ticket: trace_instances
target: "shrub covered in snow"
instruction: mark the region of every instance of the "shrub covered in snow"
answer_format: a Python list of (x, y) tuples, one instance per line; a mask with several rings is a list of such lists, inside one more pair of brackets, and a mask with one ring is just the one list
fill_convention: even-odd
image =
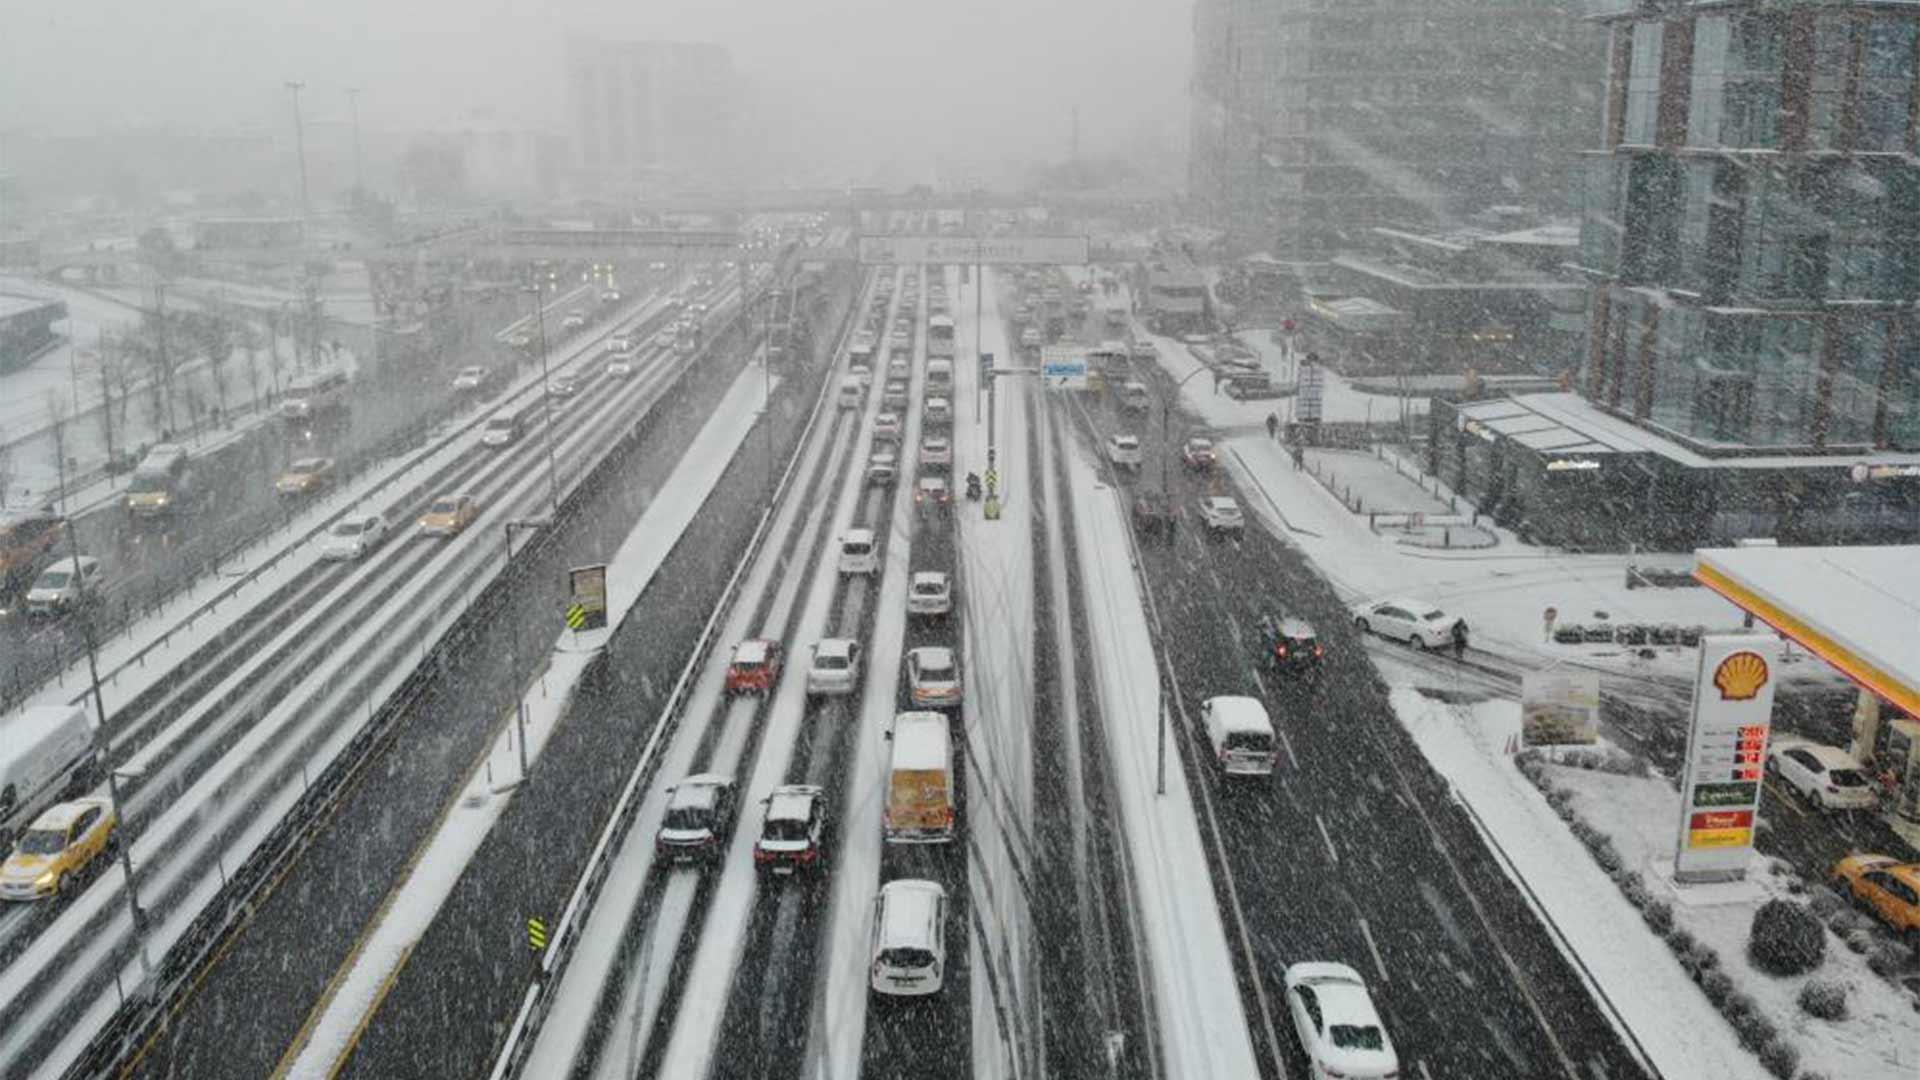
[(1709, 1001), (1717, 1007), (1723, 1007), (1733, 989), (1732, 979), (1724, 971), (1714, 970), (1706, 973), (1700, 980), (1702, 991)]
[(1873, 972), (1884, 977), (1893, 975), (1903, 968), (1909, 954), (1909, 950), (1893, 942), (1876, 940), (1868, 951), (1868, 965)]
[(1798, 997), (1798, 1004), (1803, 1012), (1816, 1018), (1831, 1021), (1845, 1020), (1848, 1013), (1848, 985), (1840, 980), (1815, 978), (1804, 984)]
[(1824, 961), (1825, 927), (1806, 906), (1782, 899), (1768, 900), (1757, 910), (1752, 921), (1748, 945), (1748, 957), (1759, 970), (1778, 975), (1798, 975), (1817, 968)]
[(1751, 1007), (1739, 1014), (1729, 1016), (1729, 1020), (1743, 1045), (1757, 1053), (1774, 1041), (1778, 1033), (1775, 1025), (1756, 1007)]
[(1670, 931), (1674, 923), (1672, 903), (1662, 899), (1650, 898), (1642, 909), (1643, 918), (1655, 932), (1664, 935)]
[(1697, 942), (1691, 951), (1691, 962), (1702, 971), (1710, 972), (1719, 970), (1720, 958), (1717, 951), (1711, 946), (1703, 942)]
[(1792, 1080), (1800, 1060), (1800, 1052), (1796, 1046), (1781, 1039), (1776, 1038), (1766, 1043), (1759, 1053), (1760, 1062), (1772, 1075), (1783, 1080)]

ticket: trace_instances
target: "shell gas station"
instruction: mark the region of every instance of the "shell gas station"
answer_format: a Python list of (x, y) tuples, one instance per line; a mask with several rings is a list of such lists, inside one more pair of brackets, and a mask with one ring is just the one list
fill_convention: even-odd
[(1888, 824), (1911, 844), (1920, 848), (1920, 607), (1920, 546), (1806, 547), (1744, 546), (1696, 551), (1695, 578), (1762, 623), (1847, 676), (1858, 688), (1849, 754), (1893, 796)]

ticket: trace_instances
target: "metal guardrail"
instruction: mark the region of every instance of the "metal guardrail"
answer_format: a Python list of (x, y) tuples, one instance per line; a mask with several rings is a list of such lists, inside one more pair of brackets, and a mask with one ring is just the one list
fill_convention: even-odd
[[(529, 987), (490, 1072), (493, 1080), (518, 1077), (545, 1021), (550, 1003), (550, 989), (559, 985), (569, 965), (587, 914), (592, 910), (615, 861), (614, 855), (636, 822), (647, 784), (658, 766), (658, 757), (682, 720), (693, 678), (710, 658), (720, 624), (736, 602), (747, 571), (768, 540), (778, 505), (787, 495), (807, 443), (834, 390), (834, 380), (824, 377), (813, 410), (774, 492), (675, 685), (558, 922), (551, 931), (549, 948), (541, 955), (540, 978)], [(864, 307), (857, 301), (849, 305), (832, 356), (842, 355)]]
[[(393, 738), (398, 725), (438, 675), (444, 657), (468, 643), (505, 602), (509, 566), (469, 599), (447, 631), (421, 654), (410, 672), (320, 775), (309, 782), (300, 799), (227, 878), (211, 900), (162, 956), (149, 979), (124, 997), (113, 1017), (95, 1034), (77, 1060), (62, 1073), (62, 1080), (79, 1080), (111, 1073), (164, 1031), (177, 1007), (198, 986), (201, 973), (230, 937), (253, 916), (259, 895), (319, 836), (363, 770), (378, 759), (377, 751)], [(540, 531), (517, 555), (523, 559), (546, 548), (577, 513), (586, 493), (602, 481), (616, 450), (633, 436), (610, 443), (606, 454), (566, 492), (550, 529)], [(715, 337), (724, 337), (740, 319), (737, 313)], [(481, 422), (485, 410), (467, 426)]]

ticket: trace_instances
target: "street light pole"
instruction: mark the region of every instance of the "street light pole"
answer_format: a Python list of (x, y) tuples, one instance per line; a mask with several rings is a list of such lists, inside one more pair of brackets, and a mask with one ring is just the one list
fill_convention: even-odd
[(296, 147), (298, 159), (303, 226), (310, 215), (310, 209), (307, 168), (304, 153), (304, 140), (303, 123), (299, 100), (299, 92), (307, 85), (302, 81), (289, 80), (285, 84), (291, 95), (296, 138)]
[(1173, 401), (1177, 399), (1180, 390), (1188, 380), (1208, 369), (1203, 365), (1196, 368), (1175, 382), (1172, 391), (1161, 396), (1162, 414), (1161, 490), (1163, 498), (1170, 498), (1170, 490), (1168, 478), (1168, 459), (1171, 453), (1170, 438), (1170, 412)]
[(549, 386), (547, 339), (544, 330), (544, 300), (541, 288), (537, 282), (531, 286), (523, 287), (523, 291), (530, 291), (534, 296), (541, 371), (542, 416), (549, 470), (550, 511), (556, 521), (558, 516), (557, 499), (557, 472), (553, 442), (552, 394)]
[(353, 145), (355, 188), (357, 192), (364, 190), (359, 116), (357, 104), (360, 88), (347, 88), (350, 106), (353, 136)]
[[(509, 682), (518, 688), (518, 628), (520, 623), (513, 611), (514, 574), (511, 561), (513, 552), (512, 537), (515, 530), (534, 531), (551, 523), (537, 519), (523, 520), (510, 520), (503, 523), (503, 569), (506, 615), (510, 625), (508, 647)], [(528, 762), (525, 731), (526, 711), (524, 700), (516, 701), (517, 742), (520, 760), (520, 782), (524, 783), (528, 778)]]

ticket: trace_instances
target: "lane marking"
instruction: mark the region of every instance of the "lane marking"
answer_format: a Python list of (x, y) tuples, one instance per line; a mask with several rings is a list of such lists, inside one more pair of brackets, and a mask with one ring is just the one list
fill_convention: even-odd
[(1424, 1059), (1417, 1059), (1416, 1064), (1420, 1073), (1424, 1080), (1432, 1080), (1432, 1076), (1428, 1068)]
[(1390, 982), (1391, 980), (1382, 956), (1372, 935), (1368, 919), (1363, 916), (1357, 916), (1357, 922), (1383, 982)]
[(1339, 860), (1339, 855), (1331, 839), (1330, 833), (1320, 815), (1316, 814), (1314, 818), (1331, 859), (1337, 864)]
[(1283, 726), (1275, 724), (1274, 729), (1279, 738), (1291, 766), (1295, 771), (1299, 770), (1300, 766), (1290, 741)]

